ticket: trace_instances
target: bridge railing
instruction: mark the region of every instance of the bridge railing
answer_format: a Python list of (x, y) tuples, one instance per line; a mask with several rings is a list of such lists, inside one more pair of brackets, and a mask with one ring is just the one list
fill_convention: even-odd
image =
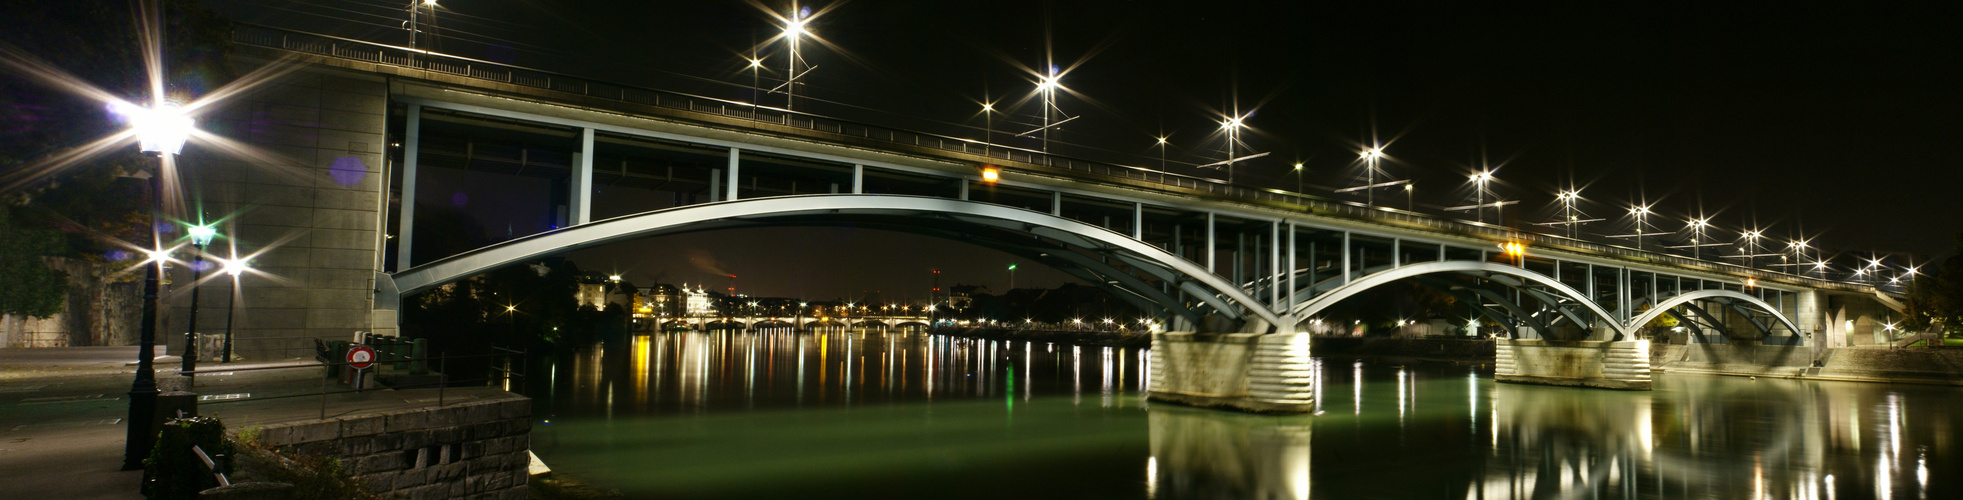
[(390, 45), (241, 23), (232, 34), (234, 43), (393, 66), (596, 98), (672, 109), (902, 145), (993, 158), (1090, 175), (1167, 186), (1229, 198), (1307, 207), (1311, 212), (1425, 227), (1438, 231), (1571, 249), (1759, 278), (1778, 278), (1826, 288), (1860, 288), (1853, 284), (1788, 273), (1776, 273), (1738, 265), (1522, 231), (1501, 226), (1457, 220), (1286, 191), (1233, 185), (1222, 180), (1082, 159), (968, 139), (878, 126), (737, 101), (608, 83), (570, 75)]

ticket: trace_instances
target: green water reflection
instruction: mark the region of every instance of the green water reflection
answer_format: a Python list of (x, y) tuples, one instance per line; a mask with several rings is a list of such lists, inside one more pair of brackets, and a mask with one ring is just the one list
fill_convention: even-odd
[(674, 333), (645, 336), (535, 365), (528, 393), (538, 401), (532, 447), (548, 464), (636, 498), (920, 497), (945, 498), (1963, 498), (1955, 431), (1963, 420), (1963, 388), (1662, 375), (1653, 393), (1497, 384), (1482, 368), (1438, 365), (1403, 367), (1328, 360), (1318, 365), (1320, 414), (1309, 416), (1261, 416), (1195, 409), (1143, 400), (1147, 357), (1138, 349), (962, 339), (901, 332)]

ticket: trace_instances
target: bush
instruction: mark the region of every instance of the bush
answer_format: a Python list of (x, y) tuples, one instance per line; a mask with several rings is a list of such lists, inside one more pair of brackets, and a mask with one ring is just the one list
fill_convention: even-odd
[[(202, 449), (215, 460), (234, 455), (233, 446), (226, 438), (223, 424), (215, 418), (203, 417), (190, 417), (167, 421), (163, 426), (150, 457), (144, 460), (145, 469), (142, 491), (149, 499), (195, 499), (199, 491), (218, 486), (216, 479), (192, 449), (194, 445)], [(220, 472), (230, 473), (230, 464), (220, 460)]]

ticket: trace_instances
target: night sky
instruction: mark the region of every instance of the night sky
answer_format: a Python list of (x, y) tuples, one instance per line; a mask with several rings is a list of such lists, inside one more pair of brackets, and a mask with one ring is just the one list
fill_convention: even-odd
[[(1047, 54), (1064, 73), (1058, 107), (1076, 118), (1052, 136), (1052, 152), (1144, 167), (1160, 165), (1155, 136), (1170, 136), (1166, 157), (1175, 172), (1225, 177), (1189, 167), (1226, 158), (1218, 120), (1225, 111), (1253, 112), (1242, 147), (1271, 154), (1237, 168), (1237, 182), (1293, 190), (1297, 160), (1312, 195), (1360, 183), (1356, 152), (1374, 141), (1385, 146), (1387, 175), (1414, 182), (1419, 211), (1471, 203), (1467, 174), (1485, 164), (1497, 169), (1499, 198), (1522, 201), (1506, 210), (1510, 224), (1526, 227), (1554, 218), (1554, 192), (1579, 186), (1593, 233), (1624, 234), (1628, 204), (1643, 198), (1654, 204), (1653, 231), (1675, 231), (1699, 212), (1713, 217), (1718, 240), (1757, 226), (1783, 244), (1801, 233), (1832, 253), (1909, 252), (1926, 259), (1949, 255), (1963, 223), (1955, 193), (1963, 83), (1955, 8), (1770, 3), (1726, 6), (1648, 2), (1499, 6), (1465, 3), (1331, 2), (1277, 6), (1281, 2), (917, 1), (814, 2), (810, 28), (824, 43), (805, 42), (802, 56), (819, 68), (802, 78), (797, 110), (978, 139), (986, 133), (979, 103), (992, 99), (1011, 113), (992, 120), (997, 142), (1038, 149), (1038, 142), (1003, 138), (1040, 124), (1038, 101), (1025, 101)], [(633, 84), (739, 100), (752, 95), (746, 56), (764, 57), (763, 82), (783, 78), (783, 43), (773, 43), (788, 3), (443, 0), (435, 18), (436, 51)], [(827, 298), (852, 290), (919, 288), (929, 268), (947, 268), (953, 281), (1005, 286), (1007, 257), (952, 243), (874, 231), (807, 229), (692, 234), (575, 253), (582, 266), (617, 268), (643, 284), (694, 282), (725, 274), (760, 276), (737, 285), (746, 293)], [(306, 2), (208, 1), (241, 21), (406, 45), (404, 1), (327, 0)], [(1026, 265), (1017, 286), (1054, 286), (1066, 277)], [(853, 243), (815, 246), (790, 256), (771, 242), (793, 237)], [(1385, 191), (1377, 199), (1401, 207), (1404, 193)]]

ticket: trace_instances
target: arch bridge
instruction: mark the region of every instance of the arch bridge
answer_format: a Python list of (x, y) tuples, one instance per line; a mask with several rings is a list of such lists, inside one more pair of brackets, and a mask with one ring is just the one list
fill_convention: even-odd
[[(392, 321), (401, 298), (497, 268), (572, 250), (636, 238), (723, 229), (847, 224), (952, 239), (1009, 253), (1069, 273), (1162, 320), (1176, 334), (1155, 342), (1154, 386), (1168, 393), (1185, 390), (1180, 344), (1235, 341), (1274, 366), (1247, 368), (1281, 392), (1232, 396), (1295, 409), (1307, 335), (1348, 300), (1391, 285), (1421, 287), (1450, 298), (1455, 308), (1445, 317), (1422, 318), (1468, 334), (1492, 335), (1523, 343), (1637, 343), (1663, 335), (1686, 335), (1708, 343), (1734, 340), (1798, 345), (1822, 323), (1823, 293), (1872, 294), (1874, 288), (1686, 257), (1652, 245), (1635, 248), (1546, 235), (1145, 168), (1099, 163), (1012, 146), (850, 122), (740, 102), (623, 86), (523, 68), (249, 26), (233, 39), (260, 56), (297, 59), (381, 88), (379, 134), (391, 148), (382, 156), (374, 306), (378, 323)], [(1524, 254), (1503, 253), (1510, 244), (1527, 248)], [(338, 159), (327, 173), (342, 180)]]

